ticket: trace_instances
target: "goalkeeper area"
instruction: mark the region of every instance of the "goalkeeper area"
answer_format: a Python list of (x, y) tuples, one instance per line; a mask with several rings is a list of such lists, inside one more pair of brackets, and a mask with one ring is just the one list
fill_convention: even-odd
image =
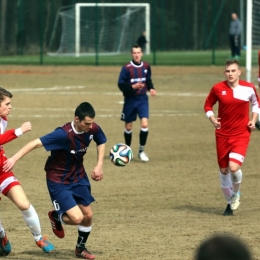
[(258, 60), (258, 53), (260, 49), (260, 0), (247, 0), (247, 18), (246, 25), (247, 23), (246, 34), (246, 63), (247, 77), (247, 81), (251, 81), (258, 76), (253, 73), (252, 72), (252, 66), (256, 65), (257, 63), (259, 67)]
[(146, 53), (149, 54), (150, 50), (150, 5), (146, 3), (142, 4), (122, 3), (106, 3), (79, 3), (73, 6), (64, 7), (58, 11), (55, 22), (49, 45), (49, 50), (48, 55), (55, 56), (78, 56), (94, 55), (97, 53), (101, 55), (112, 55), (124, 53), (129, 53), (132, 45), (136, 43), (137, 39), (143, 31), (146, 31), (147, 42), (146, 49)]

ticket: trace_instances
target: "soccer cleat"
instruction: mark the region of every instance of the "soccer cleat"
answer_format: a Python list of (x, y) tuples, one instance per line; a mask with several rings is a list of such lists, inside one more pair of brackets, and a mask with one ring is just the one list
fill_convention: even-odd
[(233, 211), (230, 206), (230, 204), (227, 204), (227, 206), (224, 212), (223, 211), (223, 216), (229, 216), (233, 215)]
[(6, 256), (10, 253), (12, 248), (11, 245), (11, 244), (6, 235), (5, 236), (4, 238), (0, 238), (0, 247), (2, 251), (2, 253), (5, 257)]
[(95, 259), (95, 256), (88, 251), (87, 248), (80, 248), (76, 247), (75, 252), (76, 257), (86, 259), (91, 259), (89, 260)]
[(233, 194), (231, 198), (231, 205), (230, 205), (232, 210), (237, 210), (240, 204), (240, 195), (239, 193), (237, 194)]
[(39, 241), (36, 241), (36, 245), (39, 247), (46, 253), (52, 252), (54, 249), (55, 248), (54, 245), (49, 242), (46, 237), (42, 237)]
[(149, 161), (149, 158), (143, 150), (142, 152), (138, 153), (138, 156), (142, 161), (147, 162)]
[[(59, 219), (58, 220), (58, 215), (56, 211), (54, 210), (50, 211), (49, 210), (48, 214), (51, 224), (53, 232), (57, 237), (62, 238), (65, 236), (65, 233), (61, 223)], [(56, 213), (57, 215), (57, 217), (52, 216)]]

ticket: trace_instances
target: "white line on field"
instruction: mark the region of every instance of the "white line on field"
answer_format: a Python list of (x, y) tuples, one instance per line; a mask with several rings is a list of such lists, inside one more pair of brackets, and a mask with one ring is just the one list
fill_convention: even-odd
[[(22, 118), (71, 118), (67, 115), (54, 115), (40, 114), (28, 115), (22, 114), (20, 115), (9, 115), (9, 117)], [(198, 116), (201, 114), (195, 113), (189, 113), (171, 114), (156, 114), (150, 113), (150, 117), (164, 117), (168, 116), (169, 117), (174, 117), (185, 116), (187, 117)], [(120, 118), (120, 114), (99, 114), (95, 117), (100, 118)]]
[[(112, 96), (119, 96), (123, 97), (121, 92), (110, 92), (82, 91), (82, 89), (89, 89), (85, 86), (52, 86), (54, 87), (40, 88), (26, 88), (12, 89), (9, 91), (13, 92), (31, 94), (41, 93), (41, 95), (45, 94), (66, 95), (84, 95)], [(161, 117), (166, 116), (170, 117), (181, 116), (195, 116), (202, 115), (199, 113), (194, 113), (193, 111), (177, 110), (150, 110), (150, 117)], [(69, 111), (73, 113), (75, 109), (69, 108), (38, 108), (32, 107), (23, 108), (19, 107), (15, 107), (11, 109), (14, 111), (36, 111), (44, 111), (59, 112)], [(15, 115), (15, 117), (26, 118), (30, 117), (37, 118), (68, 118), (68, 114), (59, 114), (61, 115), (44, 113), (42, 114), (37, 113), (32, 115), (24, 114)], [(207, 96), (203, 93), (195, 93), (189, 92), (185, 93), (175, 92), (160, 92), (156, 94), (159, 96), (167, 96), (198, 97)], [(97, 112), (101, 110), (102, 114), (97, 113), (97, 117), (120, 117), (121, 112), (117, 109), (96, 109)], [(124, 102), (122, 101), (121, 101), (115, 103), (121, 104)], [(70, 91), (72, 90), (79, 90), (77, 91)]]
[[(88, 89), (88, 87), (84, 86), (53, 86), (55, 87), (43, 88), (24, 88), (10, 89), (10, 92), (25, 92), (26, 90), (26, 94), (38, 93), (39, 92), (44, 92), (44, 94), (48, 94), (55, 91), (55, 94), (64, 95), (99, 95), (109, 96), (111, 95), (122, 96), (122, 92), (109, 92), (81, 91), (83, 89)], [(204, 97), (208, 94), (202, 93), (197, 93), (189, 92), (185, 93), (179, 92), (158, 92), (157, 95), (160, 96), (172, 96), (193, 97)], [(79, 89), (80, 91), (63, 91), (66, 90), (72, 90), (74, 89)], [(62, 91), (58, 91), (57, 93), (57, 90), (64, 90)]]

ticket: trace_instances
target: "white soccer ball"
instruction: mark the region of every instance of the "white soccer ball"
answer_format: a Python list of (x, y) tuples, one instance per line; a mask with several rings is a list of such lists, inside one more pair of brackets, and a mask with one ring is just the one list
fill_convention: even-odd
[(122, 143), (118, 143), (113, 146), (110, 151), (110, 159), (113, 164), (117, 166), (125, 166), (129, 163), (130, 163), (133, 157), (133, 153), (131, 148), (127, 145)]

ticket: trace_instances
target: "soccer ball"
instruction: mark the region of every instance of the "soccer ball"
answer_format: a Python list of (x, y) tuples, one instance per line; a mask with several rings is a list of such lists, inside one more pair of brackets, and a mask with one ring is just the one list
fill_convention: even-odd
[(133, 157), (133, 153), (131, 148), (127, 145), (122, 143), (118, 143), (113, 146), (110, 151), (110, 159), (113, 164), (117, 166), (125, 166), (129, 163), (130, 163)]

